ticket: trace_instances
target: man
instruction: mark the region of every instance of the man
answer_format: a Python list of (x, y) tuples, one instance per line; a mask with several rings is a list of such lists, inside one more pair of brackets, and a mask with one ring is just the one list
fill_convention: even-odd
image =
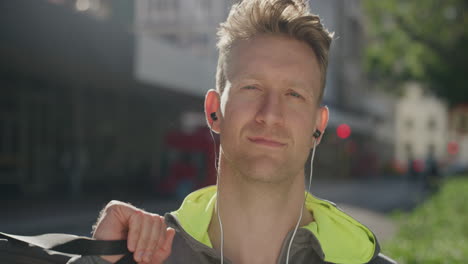
[[(220, 136), (220, 143), (217, 187), (204, 188), (189, 195), (178, 210), (162, 217), (146, 213), (125, 203), (112, 201), (103, 211), (94, 232), (94, 239), (128, 239), (128, 247), (137, 262), (142, 263), (232, 263), (395, 263), (379, 253), (379, 246), (373, 233), (330, 203), (306, 194), (304, 168), (310, 153), (319, 143), (328, 121), (328, 108), (321, 105), (323, 94), (331, 35), (322, 25), (318, 17), (309, 13), (306, 2), (286, 0), (246, 0), (233, 6), (226, 22), (219, 29), (219, 57), (217, 73), (217, 89), (208, 91), (205, 101), (205, 112), (209, 127)], [(115, 262), (122, 256), (102, 256), (76, 259), (73, 263), (102, 263)]]

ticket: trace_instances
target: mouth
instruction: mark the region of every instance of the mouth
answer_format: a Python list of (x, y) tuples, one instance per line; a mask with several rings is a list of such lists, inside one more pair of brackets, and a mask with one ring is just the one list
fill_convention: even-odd
[(286, 144), (276, 140), (262, 137), (248, 137), (248, 140), (255, 144), (256, 144), (268, 147), (277, 148), (285, 147), (286, 145)]

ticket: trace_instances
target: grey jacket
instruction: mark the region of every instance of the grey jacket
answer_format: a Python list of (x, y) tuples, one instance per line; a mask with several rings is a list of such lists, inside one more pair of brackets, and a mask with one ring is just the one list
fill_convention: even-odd
[[(392, 264), (397, 263), (381, 254), (379, 245), (375, 236), (370, 230), (339, 209), (334, 203), (316, 198), (312, 195), (308, 195), (305, 206), (314, 214), (314, 221), (306, 226), (299, 228), (292, 244), (289, 263), (328, 264), (334, 263), (347, 264)], [(190, 194), (184, 201), (179, 210), (165, 215), (165, 221), (168, 226), (174, 228), (176, 232), (172, 246), (172, 253), (164, 263), (171, 264), (193, 263), (198, 264), (220, 264), (220, 254), (212, 248), (207, 233), (208, 227), (212, 217), (216, 192), (216, 187), (208, 187)], [(98, 257), (83, 257), (73, 259), (68, 263), (81, 264), (109, 264)], [(286, 263), (287, 248), (293, 232), (291, 230), (284, 240), (277, 263), (281, 264)], [(233, 263), (228, 259), (224, 258), (224, 263), (228, 264)]]
[[(176, 217), (168, 213), (165, 217), (166, 224), (176, 230), (176, 234), (173, 243), (171, 256), (164, 262), (168, 264), (185, 264), (189, 263), (198, 264), (216, 264), (220, 263), (220, 256), (218, 252), (194, 239), (182, 228)], [(326, 262), (324, 253), (318, 240), (312, 233), (305, 229), (299, 228), (293, 242), (290, 254), (291, 257), (289, 263), (300, 264), (298, 263), (317, 264), (330, 264), (333, 262)], [(110, 263), (98, 257), (79, 257), (71, 260), (67, 263), (80, 264), (108, 264)], [(394, 264), (397, 263), (380, 253), (380, 249), (377, 242), (377, 246), (372, 259), (368, 264)], [(277, 263), (280, 264), (286, 263), (286, 253), (289, 242), (292, 235), (292, 230), (284, 240), (280, 255)], [(231, 261), (225, 258), (223, 263), (231, 264)]]

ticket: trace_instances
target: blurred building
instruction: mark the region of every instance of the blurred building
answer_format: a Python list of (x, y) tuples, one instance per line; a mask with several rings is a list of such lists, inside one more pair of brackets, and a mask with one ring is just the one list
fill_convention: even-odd
[(0, 194), (11, 192), (31, 195), (58, 193), (78, 194), (82, 191), (103, 190), (150, 190), (154, 188), (160, 170), (159, 166), (164, 146), (164, 136), (167, 132), (180, 126), (180, 115), (187, 111), (201, 111), (204, 98), (170, 89), (162, 84), (147, 84), (134, 79), (134, 60), (135, 38), (133, 32), (133, 1), (80, 1), (30, 1), (20, 0), (0, 2), (0, 100)]
[[(78, 194), (82, 191), (105, 190), (130, 190), (153, 191), (169, 165), (166, 161), (172, 158), (174, 152), (196, 148), (190, 144), (182, 146), (173, 142), (173, 134), (191, 141), (192, 135), (183, 128), (189, 122), (192, 131), (201, 132), (192, 127), (204, 126), (203, 118), (186, 118), (203, 112), (203, 102), (205, 91), (215, 86), (216, 50), (216, 27), (226, 16), (232, 1), (198, 0), (45, 0), (33, 1), (19, 0), (0, 3), (0, 192), (10, 190), (33, 195), (61, 192)], [(378, 148), (392, 139), (385, 131), (391, 119), (389, 115), (390, 102), (382, 96), (375, 95), (368, 97), (367, 84), (361, 69), (365, 33), (360, 2), (335, 0), (321, 1), (311, 0), (311, 6), (313, 13), (319, 13), (327, 28), (335, 32), (335, 40), (332, 46), (325, 100), (331, 111), (330, 123), (317, 156), (316, 171), (319, 178), (326, 179), (367, 176), (377, 176), (379, 165), (390, 155)], [(197, 155), (179, 153), (184, 159), (193, 160), (197, 166), (213, 168)], [(342, 124), (348, 124), (352, 132), (346, 139), (339, 138), (335, 130)]]
[(432, 156), (435, 160), (440, 161), (445, 160), (447, 156), (447, 144), (449, 137), (447, 133), (448, 123), (448, 106), (441, 100), (427, 92), (425, 92), (421, 84), (412, 82), (407, 84), (406, 93), (396, 104), (395, 127), (395, 150), (396, 160), (400, 163), (409, 166), (408, 162), (419, 161), (423, 162)]
[(449, 117), (449, 126), (448, 135), (449, 143), (447, 147), (447, 150), (449, 154), (449, 165), (453, 171), (468, 171), (468, 105), (463, 104), (454, 107), (450, 112)]
[[(179, 0), (175, 1), (157, 0), (144, 0), (135, 2), (135, 18), (134, 30), (135, 42), (134, 65), (134, 75), (137, 80), (152, 85), (160, 85), (172, 90), (178, 90), (182, 93), (203, 98), (207, 90), (215, 87), (215, 76), (217, 59), (216, 46), (216, 27), (226, 16), (224, 1)], [(202, 106), (199, 112), (203, 112)]]
[(217, 39), (216, 32), (218, 25), (226, 18), (232, 2), (231, 0), (140, 0), (135, 2), (135, 21), (137, 32), (144, 32), (149, 36), (156, 38), (170, 45), (200, 57), (208, 57), (215, 62), (217, 58), (217, 53), (215, 48)]
[[(349, 177), (353, 178), (382, 176), (382, 170), (391, 160), (394, 152), (392, 147), (394, 140), (392, 134), (387, 132), (394, 125), (393, 110), (394, 99), (382, 93), (370, 92), (369, 84), (363, 71), (363, 56), (366, 40), (366, 30), (361, 1), (352, 1), (330, 0), (326, 1), (310, 0), (310, 6), (313, 13), (318, 13), (326, 28), (335, 33), (331, 49), (330, 58), (324, 102), (330, 109), (330, 121), (324, 143), (328, 146), (320, 146), (319, 164), (323, 166), (327, 177)], [(352, 134), (346, 139), (342, 139), (337, 136), (336, 128), (343, 124), (349, 125)]]
[(362, 102), (367, 111), (372, 117), (372, 131), (376, 149), (378, 153), (381, 163), (380, 165), (382, 169), (389, 170), (387, 173), (392, 173), (391, 169), (395, 153), (395, 147), (394, 147), (396, 138), (394, 132), (396, 123), (395, 110), (397, 99), (395, 96), (382, 91), (374, 90), (369, 89), (366, 93), (365, 99)]

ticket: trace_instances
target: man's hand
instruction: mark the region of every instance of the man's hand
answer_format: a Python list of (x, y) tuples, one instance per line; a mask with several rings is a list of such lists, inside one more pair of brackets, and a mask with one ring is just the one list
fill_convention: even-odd
[[(161, 264), (171, 253), (172, 242), (175, 234), (175, 230), (167, 227), (162, 216), (148, 213), (136, 208), (132, 205), (117, 201), (110, 201), (103, 210), (94, 229), (93, 238), (100, 240), (123, 240), (127, 239), (127, 246), (129, 251), (133, 252), (135, 261), (139, 263)], [(101, 256), (104, 260), (114, 263), (122, 257), (122, 256)]]

